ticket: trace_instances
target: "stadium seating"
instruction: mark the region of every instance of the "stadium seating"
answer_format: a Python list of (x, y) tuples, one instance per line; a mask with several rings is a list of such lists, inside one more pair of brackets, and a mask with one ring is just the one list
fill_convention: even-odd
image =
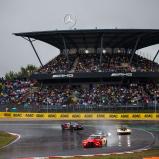
[(35, 82), (29, 81), (24, 82), (22, 81), (12, 81), (14, 82), (5, 81), (3, 84), (3, 88), (1, 92), (0, 99), (0, 105), (13, 105), (11, 106), (20, 105), (24, 105), (20, 108), (19, 106), (17, 110), (23, 110), (23, 108), (27, 110), (34, 111), (32, 110), (39, 111), (46, 111), (47, 108), (53, 111), (64, 110), (68, 109), (69, 110), (73, 110), (73, 109), (81, 111), (82, 110), (97, 110), (95, 109), (105, 110), (109, 108), (121, 108), (119, 109), (125, 108), (140, 107), (144, 109), (150, 107), (154, 107), (154, 103), (159, 101), (159, 88), (156, 84), (152, 84), (145, 83), (141, 84), (133, 83), (125, 85), (96, 84), (91, 85), (85, 84), (84, 86), (80, 85), (60, 85), (49, 87), (43, 87), (41, 88), (37, 87), (33, 87), (35, 84)]
[(39, 68), (39, 72), (44, 73), (44, 72), (51, 73), (55, 73), (68, 72), (73, 66), (73, 64), (75, 60), (76, 55), (69, 55), (68, 58), (64, 55), (60, 55), (58, 56), (52, 60), (43, 67), (40, 70)]
[[(7, 111), (11, 111), (11, 108), (16, 106), (17, 110), (42, 112), (47, 110), (52, 111), (74, 111), (72, 110), (81, 111), (85, 111), (89, 110), (93, 111), (100, 110), (102, 111), (114, 109), (131, 109), (137, 108), (144, 109), (151, 109), (158, 105), (159, 101), (159, 86), (154, 82), (150, 82), (148, 81), (143, 83), (135, 81), (134, 83), (130, 82), (123, 84), (112, 83), (94, 84), (73, 84), (53, 85), (49, 87), (48, 86), (36, 87), (36, 82), (28, 80), (26, 81), (17, 80), (11, 81), (7, 81), (1, 78), (0, 82), (1, 86), (0, 93), (0, 110)], [(79, 53), (77, 54), (69, 54), (68, 57), (62, 54), (59, 55), (55, 58), (38, 70), (38, 73), (52, 73), (75, 72), (141, 72), (151, 72), (158, 71), (159, 65), (139, 55), (135, 54), (133, 60), (131, 64), (129, 62), (131, 57), (129, 53), (114, 53), (112, 54), (106, 53), (102, 55), (102, 60), (99, 53)]]
[(139, 55), (135, 54), (133, 58), (133, 60), (131, 64), (129, 63), (131, 56), (130, 54), (126, 53), (115, 53), (111, 54), (107, 53), (102, 55), (102, 59), (100, 59), (100, 54), (94, 53), (84, 53), (80, 54), (69, 54), (68, 57), (62, 54), (58, 55), (55, 59), (52, 60), (39, 70), (39, 72), (48, 73), (54, 73), (73, 72), (152, 72), (157, 71), (159, 70), (159, 66), (158, 64)]

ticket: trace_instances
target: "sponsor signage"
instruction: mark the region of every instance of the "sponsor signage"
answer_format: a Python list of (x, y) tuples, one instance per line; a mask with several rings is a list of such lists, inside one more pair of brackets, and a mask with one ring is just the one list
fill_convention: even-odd
[(52, 75), (52, 78), (73, 78), (75, 76), (72, 74), (56, 74)]
[(57, 118), (57, 114), (48, 114), (48, 118)]
[(62, 114), (61, 113), (60, 118), (69, 118), (69, 113), (67, 114)]
[(22, 113), (14, 113), (13, 115), (13, 119), (14, 117), (17, 118), (22, 118)]
[(89, 118), (93, 118), (93, 113), (88, 113), (90, 114), (84, 114), (84, 118), (86, 119)]
[(71, 120), (102, 120), (100, 119), (107, 120), (159, 120), (159, 113), (26, 113), (4, 112), (0, 112), (0, 118), (6, 118), (4, 119), (10, 118), (23, 119), (44, 119), (61, 120), (66, 120), (64, 119)]
[(98, 114), (96, 115), (97, 119), (100, 118), (104, 119), (105, 118), (105, 114)]
[(25, 117), (30, 118), (34, 118), (35, 114), (36, 113), (27, 113), (26, 112)]
[(57, 73), (53, 74), (43, 73), (33, 74), (32, 77), (33, 78), (40, 80), (50, 79), (54, 80), (58, 79), (65, 80), (69, 79), (73, 81), (75, 79), (89, 79), (87, 80), (91, 79), (108, 78), (113, 78), (111, 79), (118, 78), (124, 78), (122, 77), (129, 78), (149, 78), (147, 79), (154, 78), (159, 79), (159, 72), (125, 72), (127, 73), (119, 72), (77, 72), (79, 73), (76, 72), (72, 73)]
[(121, 114), (120, 117), (122, 119), (129, 119), (129, 114)]
[(110, 114), (109, 117), (111, 119), (117, 119), (118, 118), (118, 114)]
[(116, 77), (123, 76), (132, 77), (134, 75), (131, 73), (113, 73), (112, 72), (111, 77)]
[(72, 114), (72, 118), (76, 119), (80, 119), (81, 118), (81, 114)]
[(144, 118), (151, 118), (149, 119), (153, 118), (153, 114), (144, 114)]
[(7, 117), (5, 118), (10, 117), (11, 117), (11, 113), (5, 113), (1, 116)]
[(141, 114), (132, 114), (132, 119), (140, 119), (141, 118)]
[(156, 119), (159, 119), (159, 114), (156, 114)]
[(45, 116), (44, 115), (46, 114), (41, 113), (40, 114), (36, 114), (36, 117), (39, 118), (44, 118)]

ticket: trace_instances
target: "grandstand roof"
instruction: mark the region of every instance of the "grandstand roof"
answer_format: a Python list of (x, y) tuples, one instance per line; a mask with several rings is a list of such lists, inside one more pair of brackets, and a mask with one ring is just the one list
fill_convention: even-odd
[(156, 44), (159, 44), (159, 30), (149, 29), (96, 29), (78, 30), (74, 29), (76, 30), (62, 30), (48, 31), (32, 32), (18, 33), (14, 33), (14, 35), (23, 37), (27, 38), (31, 38), (45, 42), (59, 49), (64, 49), (64, 38), (66, 43), (66, 46), (68, 49), (73, 48), (100, 48), (101, 46), (101, 37), (103, 37), (103, 48), (108, 48), (106, 47), (115, 48), (126, 48), (133, 49), (135, 45), (138, 38), (140, 37), (140, 40), (138, 44), (136, 49), (138, 49), (142, 48)]

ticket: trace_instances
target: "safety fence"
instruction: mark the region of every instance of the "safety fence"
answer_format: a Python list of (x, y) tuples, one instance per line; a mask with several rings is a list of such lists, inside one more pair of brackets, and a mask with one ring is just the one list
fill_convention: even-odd
[(86, 112), (93, 113), (97, 113), (95, 112), (102, 113), (159, 113), (159, 103), (154, 104), (156, 103), (140, 104), (142, 103), (134, 104), (120, 104), (112, 105), (92, 104), (72, 104), (68, 105), (54, 104), (56, 105), (44, 104), (38, 105), (34, 104), (30, 104), (24, 103), (25, 104), (17, 105), (13, 104), (7, 105), (0, 105), (0, 112), (23, 112), (28, 113), (26, 112), (39, 113), (72, 113), (76, 112), (81, 113), (88, 113)]
[(22, 113), (4, 112), (0, 112), (0, 118), (3, 119), (32, 119), (49, 120), (159, 120), (159, 113)]

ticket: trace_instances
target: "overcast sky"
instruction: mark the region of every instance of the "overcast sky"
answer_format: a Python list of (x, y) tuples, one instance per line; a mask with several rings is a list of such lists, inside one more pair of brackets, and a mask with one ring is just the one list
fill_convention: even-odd
[[(19, 37), (12, 35), (12, 33), (22, 32), (39, 31), (52, 30), (59, 29), (69, 29), (64, 23), (64, 16), (67, 14), (71, 14), (77, 17), (77, 23), (75, 27), (78, 29), (94, 29), (95, 27), (102, 28), (120, 28), (155, 29), (159, 29), (159, 0), (0, 0), (0, 65), (0, 77), (5, 75), (5, 73), (11, 70), (15, 71), (19, 71), (21, 66), (25, 66), (28, 64), (33, 64), (37, 66), (40, 66), (38, 61), (29, 43), (23, 39)], [(58, 50), (51, 46), (42, 42), (36, 41), (35, 45), (41, 59), (44, 64), (58, 54)], [(149, 52), (155, 54), (159, 48), (158, 45), (152, 48), (144, 50), (145, 54), (150, 58), (153, 58), (149, 55), (146, 54)]]

